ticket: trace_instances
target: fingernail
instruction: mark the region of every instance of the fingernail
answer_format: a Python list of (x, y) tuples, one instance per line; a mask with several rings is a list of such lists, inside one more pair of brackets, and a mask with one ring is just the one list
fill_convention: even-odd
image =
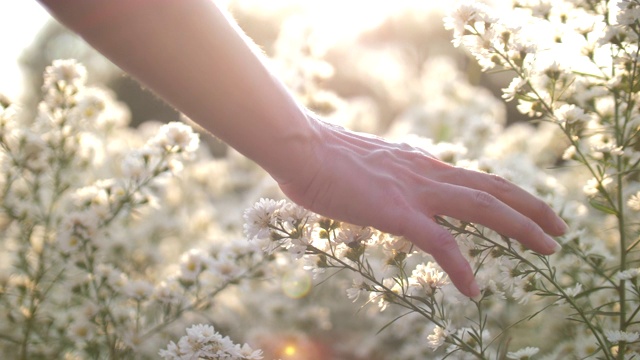
[(556, 241), (552, 238), (548, 236), (545, 235), (545, 241), (547, 246), (552, 254), (556, 253), (562, 249), (562, 246)]
[(481, 293), (472, 297), (471, 298), (474, 302), (478, 302), (482, 300), (482, 295)]
[(474, 300), (475, 301), (479, 301), (480, 297), (481, 299), (481, 294), (480, 289), (476, 281), (472, 279), (472, 281), (468, 288), (468, 293), (470, 294), (470, 298)]

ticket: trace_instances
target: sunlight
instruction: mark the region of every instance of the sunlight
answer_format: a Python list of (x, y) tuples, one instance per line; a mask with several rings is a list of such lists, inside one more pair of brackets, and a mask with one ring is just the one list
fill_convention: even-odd
[(0, 93), (15, 99), (19, 97), (23, 91), (22, 74), (18, 61), (19, 57), (24, 49), (31, 44), (33, 39), (44, 24), (50, 17), (44, 8), (34, 1), (15, 1), (0, 3), (0, 13), (4, 15), (3, 19), (0, 23), (0, 32), (9, 36), (3, 37), (2, 54), (0, 58)]
[(295, 355), (297, 351), (296, 352), (296, 347), (293, 345), (288, 345), (284, 348), (283, 353), (283, 354), (287, 356), (291, 356)]

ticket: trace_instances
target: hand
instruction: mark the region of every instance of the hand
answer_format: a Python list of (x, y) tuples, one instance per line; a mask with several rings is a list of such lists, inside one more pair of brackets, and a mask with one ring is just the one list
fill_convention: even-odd
[(544, 202), (499, 176), (458, 168), (439, 161), (423, 150), (404, 144), (391, 143), (377, 137), (356, 133), (320, 121), (312, 122), (315, 129), (316, 139), (312, 145), (311, 157), (293, 180), (280, 184), (281, 189), (291, 200), (321, 215), (362, 226), (371, 226), (381, 231), (404, 237), (432, 256), (449, 276), (454, 285), (465, 295), (473, 298), (481, 294), (471, 269), (450, 232), (436, 223), (433, 217), (441, 215), (484, 225), (506, 236), (517, 240), (531, 250), (547, 255), (559, 251), (560, 245), (546, 234), (557, 236), (566, 232), (566, 224)]

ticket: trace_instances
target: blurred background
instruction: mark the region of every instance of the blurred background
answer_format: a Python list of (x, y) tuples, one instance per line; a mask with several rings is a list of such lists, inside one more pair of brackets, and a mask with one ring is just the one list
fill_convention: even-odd
[[(308, 107), (323, 115), (329, 115), (337, 109), (335, 99), (347, 99), (350, 103), (376, 119), (362, 119), (359, 130), (384, 134), (394, 120), (412, 106), (412, 100), (405, 95), (413, 80), (420, 77), (427, 59), (445, 58), (466, 75), (471, 85), (482, 85), (497, 95), (508, 82), (508, 77), (492, 76), (488, 79), (482, 75), (472, 59), (451, 45), (451, 35), (443, 28), (442, 18), (450, 3), (442, 1), (404, 0), (397, 1), (275, 0), (266, 2), (257, 0), (227, 0), (219, 2), (228, 8), (244, 30), (275, 62), (284, 80)], [(0, 92), (12, 101), (21, 103), (26, 110), (35, 109), (40, 96), (41, 76), (44, 69), (52, 60), (60, 58), (76, 58), (89, 68), (90, 83), (102, 84), (113, 90), (131, 109), (133, 126), (148, 120), (170, 121), (178, 119), (178, 114), (126, 76), (107, 60), (89, 47), (77, 36), (61, 26), (35, 1), (5, 1), (0, 6), (1, 28), (6, 35), (0, 66)], [(507, 121), (518, 119), (517, 114), (512, 107), (507, 107)]]

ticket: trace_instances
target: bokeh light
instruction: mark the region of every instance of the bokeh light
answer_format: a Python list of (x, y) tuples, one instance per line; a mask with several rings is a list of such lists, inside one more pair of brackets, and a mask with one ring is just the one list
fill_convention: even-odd
[(281, 282), (282, 289), (285, 295), (291, 298), (295, 299), (299, 299), (304, 297), (308, 295), (311, 289), (312, 284), (312, 280), (310, 276), (306, 271), (300, 270), (296, 270), (285, 273), (283, 276)]

